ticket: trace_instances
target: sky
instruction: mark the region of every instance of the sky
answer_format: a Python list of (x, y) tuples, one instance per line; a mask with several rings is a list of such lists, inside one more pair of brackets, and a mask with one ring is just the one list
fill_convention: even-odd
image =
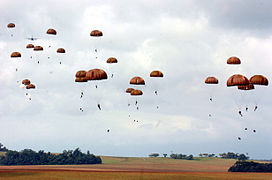
[[(96, 155), (131, 156), (147, 156), (152, 153), (177, 153), (188, 154), (233, 152), (244, 153), (255, 159), (272, 159), (271, 120), (272, 97), (270, 86), (264, 87), (258, 86), (252, 91), (239, 91), (234, 87), (226, 87), (226, 81), (232, 74), (242, 74), (249, 78), (257, 73), (271, 79), (272, 57), (271, 45), (272, 41), (272, 13), (270, 9), (272, 2), (268, 0), (208, 0), (204, 1), (188, 0), (181, 1), (175, 0), (165, 1), (161, 0), (115, 1), (60, 0), (56, 1), (51, 0), (40, 2), (32, 0), (28, 1), (13, 0), (9, 1), (0, 0), (0, 61), (2, 68), (0, 68), (0, 119), (1, 123), (0, 140), (8, 149), (19, 150), (27, 148), (52, 152), (61, 152), (66, 149), (74, 149), (78, 147), (85, 152), (89, 150)], [(84, 83), (75, 83), (75, 73), (79, 70), (90, 70), (96, 68), (105, 70), (108, 75), (108, 80)], [(19, 87), (21, 81), (27, 77), (37, 88), (29, 91)], [(143, 95), (136, 98), (124, 92), (129, 86), (143, 90)], [(128, 83), (135, 75), (145, 79), (146, 86), (133, 86)], [(207, 76), (216, 76), (219, 80), (219, 85), (208, 85), (203, 82)], [(226, 61), (231, 55), (241, 58), (241, 65), (227, 65)], [(37, 52), (24, 48), (28, 43), (43, 46), (45, 51)], [(159, 70), (164, 73), (164, 78), (150, 78), (149, 73), (154, 70)], [(103, 32), (103, 37), (91, 37), (90, 32), (97, 29)], [(117, 57), (118, 64), (106, 64), (108, 57)], [(10, 58), (10, 53), (18, 51), (22, 54), (22, 58)], [(45, 34), (50, 27), (57, 31), (57, 36)], [(57, 48), (65, 48), (66, 54), (56, 54)], [(11, 21), (17, 26), (12, 29), (6, 28)], [(33, 36), (39, 39), (32, 41), (26, 39)], [(139, 111), (134, 106), (137, 98)], [(101, 112), (97, 107), (98, 102), (101, 106)], [(25, 94), (31, 94), (31, 101)], [(239, 109), (243, 114), (242, 118), (238, 113)], [(255, 104), (259, 109), (253, 111)], [(81, 90), (85, 95), (80, 98)], [(158, 90), (158, 96), (153, 92)], [(211, 96), (213, 101), (208, 100)], [(245, 111), (246, 106), (249, 110)]]

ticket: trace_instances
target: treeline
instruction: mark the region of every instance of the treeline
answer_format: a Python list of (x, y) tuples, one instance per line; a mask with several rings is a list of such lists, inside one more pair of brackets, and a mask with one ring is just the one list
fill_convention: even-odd
[(87, 154), (80, 152), (82, 151), (78, 148), (73, 151), (74, 150), (67, 150), (69, 151), (64, 150), (63, 153), (59, 154), (53, 154), (49, 152), (47, 153), (41, 150), (37, 152), (34, 151), (30, 149), (25, 149), (19, 152), (15, 151), (8, 150), (5, 155), (0, 156), (0, 164), (3, 165), (58, 165), (79, 164), (101, 164), (102, 162), (101, 158), (99, 156), (95, 156), (88, 151), (87, 150)]
[(0, 144), (0, 151), (5, 152), (9, 150), (5, 147), (4, 147), (2, 143), (0, 143)]
[(228, 171), (231, 172), (272, 172), (272, 163), (259, 163), (251, 161), (237, 161), (234, 165), (230, 167)]
[(184, 154), (175, 154), (173, 152), (170, 156), (171, 158), (176, 159), (180, 159), (193, 160), (193, 155), (188, 155), (188, 156)]
[(249, 157), (243, 154), (235, 153), (231, 152), (227, 152), (229, 153), (223, 153), (219, 154), (220, 157), (226, 159), (233, 159), (244, 160), (248, 160), (249, 158)]

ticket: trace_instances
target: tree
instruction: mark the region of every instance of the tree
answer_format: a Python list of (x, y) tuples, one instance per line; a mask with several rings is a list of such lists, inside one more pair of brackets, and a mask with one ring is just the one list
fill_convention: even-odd
[(238, 156), (238, 160), (243, 161), (248, 160), (250, 158), (244, 155), (245, 154), (241, 154)]
[(158, 157), (160, 155), (157, 153), (153, 153), (148, 155), (150, 156), (148, 157)]
[(167, 154), (163, 154), (164, 157), (167, 157)]

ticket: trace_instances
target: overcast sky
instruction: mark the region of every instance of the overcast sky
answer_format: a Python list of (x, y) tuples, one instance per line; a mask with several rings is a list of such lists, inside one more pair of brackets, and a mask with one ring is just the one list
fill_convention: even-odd
[[(233, 87), (228, 89), (225, 82), (231, 74), (241, 73), (249, 78), (256, 74), (262, 74), (271, 80), (272, 56), (271, 46), (272, 42), (272, 14), (271, 10), (272, 2), (268, 0), (216, 0), (198, 1), (194, 0), (150, 1), (87, 1), (78, 1), (74, 0), (58, 1), (49, 0), (44, 2), (13, 0), (9, 1), (0, 1), (0, 65), (0, 119), (1, 123), (0, 142), (10, 149), (17, 150), (28, 148), (53, 152), (60, 152), (65, 149), (74, 149), (78, 147), (83, 151), (89, 150), (96, 155), (137, 156), (146, 156), (152, 152), (165, 153), (183, 153), (188, 154), (232, 152), (248, 153), (251, 158), (272, 159), (271, 118), (272, 98), (270, 86), (264, 87), (257, 86), (254, 91), (242, 92)], [(96, 68), (104, 69), (109, 77), (106, 81), (75, 83), (75, 73), (79, 70), (89, 70)], [(136, 110), (135, 99), (124, 92), (127, 87), (140, 88), (144, 94), (138, 98), (139, 110)], [(129, 80), (136, 75), (145, 78), (146, 86), (129, 86)], [(21, 81), (26, 78), (36, 85), (36, 89), (27, 91), (19, 87)], [(219, 80), (219, 85), (209, 86), (204, 83), (206, 76), (216, 76)], [(227, 65), (226, 60), (232, 56), (240, 57), (242, 63), (238, 66)], [(29, 43), (44, 46), (44, 51), (38, 53), (24, 47)], [(164, 78), (150, 78), (149, 73), (154, 70), (162, 70)], [(90, 36), (90, 32), (96, 29), (103, 31), (103, 37), (97, 38)], [(108, 57), (117, 57), (118, 64), (105, 64)], [(21, 52), (22, 58), (10, 58), (10, 54), (15, 51)], [(45, 34), (48, 28), (54, 28), (57, 32), (56, 36)], [(56, 50), (61, 47), (66, 50), (66, 54), (57, 54)], [(11, 22), (16, 24), (15, 29), (8, 29), (7, 24)], [(32, 36), (40, 39), (34, 41), (25, 39)], [(97, 108), (97, 103), (101, 103), (102, 111)], [(255, 104), (259, 105), (257, 111), (253, 111)], [(242, 118), (238, 113), (239, 109), (244, 114)], [(25, 93), (31, 94), (31, 102)], [(80, 99), (81, 90), (85, 95)], [(208, 101), (211, 96), (214, 102)], [(153, 92), (158, 90), (158, 96)], [(245, 107), (250, 108), (246, 113)], [(98, 89), (94, 88), (97, 83)], [(254, 128), (257, 132), (253, 133)]]

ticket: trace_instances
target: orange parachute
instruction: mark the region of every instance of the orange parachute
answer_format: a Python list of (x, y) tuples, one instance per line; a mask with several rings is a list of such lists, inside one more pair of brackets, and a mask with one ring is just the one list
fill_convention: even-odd
[(57, 51), (57, 53), (65, 53), (65, 49), (63, 48), (58, 48)]
[(27, 44), (26, 48), (34, 48), (34, 45), (32, 44)]
[(77, 72), (75, 76), (76, 76), (75, 82), (87, 82), (86, 74), (87, 72), (83, 70), (81, 70)]
[(143, 95), (143, 92), (141, 90), (135, 89), (133, 90), (129, 93), (133, 96), (138, 96)]
[(43, 51), (43, 47), (41, 46), (35, 46), (33, 50), (36, 51)]
[(268, 81), (267, 78), (262, 75), (255, 75), (251, 77), (249, 81), (251, 83), (257, 85), (263, 85), (267, 86), (268, 85)]
[(127, 88), (126, 91), (126, 93), (131, 93), (131, 91), (135, 90), (132, 88)]
[(236, 75), (232, 75), (227, 81), (227, 86), (234, 86), (243, 85), (247, 85), (249, 84), (249, 80), (244, 76), (239, 74), (234, 74)]
[(12, 52), (11, 57), (12, 58), (14, 58), (21, 57), (21, 53), (19, 52)]
[(255, 89), (254, 85), (250, 83), (251, 84), (245, 85), (238, 85), (238, 89), (241, 90), (251, 90)]
[(155, 70), (150, 73), (150, 77), (163, 77), (163, 73), (161, 71)]
[(10, 23), (6, 26), (9, 28), (14, 28), (15, 26), (15, 24), (14, 23)]
[(130, 81), (130, 84), (139, 85), (145, 85), (145, 82), (143, 78), (136, 76), (137, 77), (133, 77)]
[(21, 84), (28, 85), (31, 83), (29, 79), (25, 79), (21, 82), (23, 83)]
[(239, 58), (234, 56), (227, 59), (227, 64), (241, 64), (241, 62)]
[(103, 36), (103, 33), (101, 31), (97, 30), (93, 30), (90, 34), (90, 36), (93, 36), (98, 37)]
[(206, 84), (218, 84), (218, 79), (215, 77), (207, 77), (205, 81)]
[(107, 59), (106, 63), (117, 63), (118, 62), (116, 58), (112, 57), (111, 57)]
[(26, 87), (26, 89), (35, 89), (35, 85), (33, 84), (28, 84)]
[(86, 79), (89, 80), (100, 80), (107, 79), (107, 75), (105, 71), (101, 69), (91, 69), (93, 70), (89, 70), (86, 74)]
[(57, 33), (55, 29), (48, 29), (46, 33), (52, 35), (56, 35)]

